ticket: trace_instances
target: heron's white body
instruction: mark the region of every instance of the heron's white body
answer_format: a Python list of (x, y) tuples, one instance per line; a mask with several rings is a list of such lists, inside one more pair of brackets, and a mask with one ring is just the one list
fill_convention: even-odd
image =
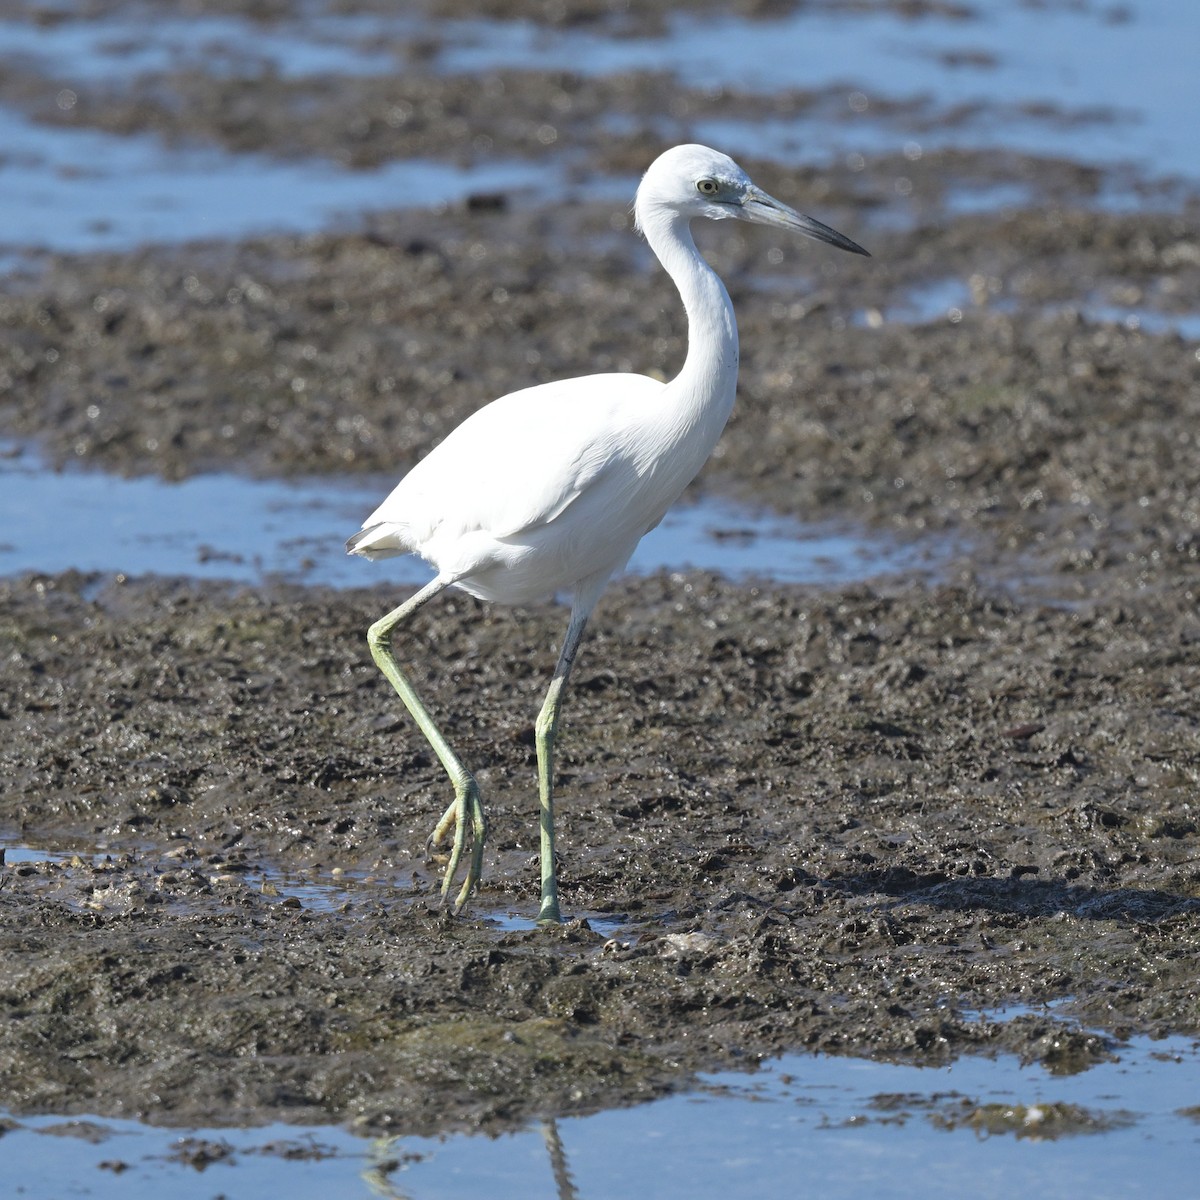
[(638, 204), (638, 222), (680, 290), (689, 319), (689, 353), (681, 373), (668, 384), (637, 374), (597, 374), (528, 388), (497, 399), (468, 418), (401, 480), (352, 540), (352, 552), (372, 558), (416, 551), (456, 586), (482, 599), (520, 604), (566, 590), (597, 590), (626, 564), (641, 537), (656, 525), (709, 458), (733, 407), (738, 365), (738, 339), (732, 306), (723, 284), (696, 251), (686, 217)]

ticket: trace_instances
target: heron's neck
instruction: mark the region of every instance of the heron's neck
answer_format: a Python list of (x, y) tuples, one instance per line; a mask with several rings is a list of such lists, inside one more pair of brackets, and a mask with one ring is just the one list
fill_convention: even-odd
[(739, 362), (738, 334), (732, 304), (723, 283), (697, 250), (688, 221), (671, 212), (639, 214), (644, 235), (680, 293), (688, 319), (688, 349), (685, 362), (671, 389), (680, 402), (696, 409), (692, 418), (715, 426), (714, 442), (723, 427), (733, 406)]

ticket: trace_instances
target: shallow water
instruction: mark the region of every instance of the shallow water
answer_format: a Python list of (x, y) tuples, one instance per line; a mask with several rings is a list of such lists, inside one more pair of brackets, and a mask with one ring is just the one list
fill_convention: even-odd
[[(924, 125), (918, 140), (928, 146), (998, 146), (1092, 162), (1136, 162), (1153, 173), (1195, 176), (1200, 162), (1200, 134), (1184, 100), (1194, 89), (1194, 60), (1190, 49), (1200, 38), (1200, 9), (1168, 0), (1138, 0), (1121, 6), (1015, 5), (995, 0), (971, 5), (968, 19), (931, 12), (916, 18), (896, 12), (824, 13), (807, 9), (763, 22), (678, 16), (662, 38), (612, 39), (578, 31), (550, 32), (522, 23), (452, 26), (440, 61), (447, 70), (474, 71), (501, 66), (555, 66), (604, 74), (625, 70), (671, 70), (683, 79), (759, 91), (846, 85), (847, 93), (859, 92), (854, 121), (798, 120), (788, 133), (787, 149), (811, 161), (851, 151), (897, 150), (913, 136), (913, 124)], [(872, 111), (872, 100), (922, 100), (926, 112), (882, 118)], [(961, 106), (981, 106), (978, 112), (946, 124), (936, 115)], [(692, 132), (702, 138), (722, 128), (701, 123)], [(778, 135), (771, 148), (784, 148)]]
[[(948, 1068), (923, 1068), (817, 1055), (789, 1055), (752, 1074), (724, 1072), (705, 1075), (692, 1091), (643, 1106), (548, 1122), (511, 1135), (369, 1140), (338, 1127), (274, 1125), (256, 1129), (160, 1129), (131, 1119), (20, 1117), (4, 1136), (5, 1176), (12, 1193), (35, 1200), (66, 1195), (201, 1198), (287, 1194), (294, 1199), (379, 1195), (411, 1198), (618, 1197), (648, 1193), (660, 1198), (719, 1196), (733, 1200), (797, 1194), (796, 1189), (828, 1197), (927, 1198), (963, 1196), (967, 1178), (972, 1196), (1113, 1199), (1142, 1194), (1191, 1195), (1200, 1129), (1191, 1110), (1199, 1099), (1196, 1045), (1180, 1037), (1157, 1042), (1142, 1038), (1118, 1049), (1118, 1059), (1073, 1077), (1053, 1076), (1008, 1057), (960, 1059)], [(1104, 1129), (1102, 1155), (1094, 1131)]]
[[(975, 7), (976, 18), (802, 12), (764, 21), (676, 17), (663, 38), (620, 37), (579, 30), (546, 30), (525, 22), (456, 21), (427, 26), (423, 33), (445, 41), (434, 63), (449, 73), (504, 67), (580, 70), (600, 74), (629, 70), (672, 71), (683, 79), (761, 91), (845, 88), (846, 106), (821, 107), (788, 120), (661, 119), (663, 140), (701, 140), (754, 154), (817, 163), (851, 154), (900, 153), (951, 146), (1013, 149), (1094, 164), (1133, 164), (1148, 177), (1199, 177), (1200, 131), (1186, 102), (1195, 75), (1191, 48), (1200, 38), (1200, 8), (1164, 0), (1138, 0), (1119, 9), (992, 3)], [(469, 168), (427, 161), (396, 162), (374, 171), (348, 170), (324, 160), (278, 162), (266, 156), (169, 147), (152, 135), (117, 136), (93, 130), (46, 126), (0, 108), (0, 270), (20, 263), (16, 249), (84, 250), (199, 237), (236, 237), (269, 230), (309, 231), (367, 211), (456, 201), (473, 191), (535, 188), (543, 197), (563, 194), (563, 175), (541, 164), (490, 161)], [(132, 71), (201, 65), (214, 74), (384, 73), (397, 69), (408, 41), (424, 31), (409, 18), (338, 16), (286, 23), (266, 30), (232, 18), (172, 18), (145, 32), (122, 19), (37, 25), (0, 21), (0, 61), (34, 62), (56, 81), (122, 77)], [(994, 189), (961, 200), (976, 210), (1021, 202), (1021, 191)], [(632, 192), (633, 178), (612, 182), (615, 195)]]
[[(968, 281), (955, 275), (926, 280), (902, 290), (881, 315), (888, 322), (915, 324), (948, 320), (956, 323), (977, 304)], [(1129, 329), (1143, 329), (1151, 333), (1175, 333), (1187, 340), (1200, 340), (1200, 314), (1161, 312), (1144, 305), (1120, 305), (1099, 297), (1088, 295), (1072, 306), (1086, 320), (1099, 324), (1117, 324)], [(998, 311), (1014, 311), (1016, 303), (1008, 298), (989, 302)], [(860, 311), (854, 319), (860, 323), (870, 323), (877, 315)], [(1045, 312), (1061, 310), (1064, 305), (1046, 307)]]
[(264, 232), (308, 232), (366, 212), (410, 206), (430, 207), (456, 201), (476, 191), (517, 190), (555, 178), (555, 169), (526, 163), (498, 162), (467, 168), (441, 162), (405, 160), (374, 170), (348, 171), (326, 160), (278, 161), (264, 155), (227, 153), (218, 149), (169, 149), (153, 134), (118, 136), (91, 129), (49, 128), (0, 107), (0, 238), (12, 269), (29, 250), (79, 251), (128, 248), (147, 242), (173, 242), (202, 237), (241, 237)]
[[(525, 20), (460, 20), (426, 24), (406, 16), (326, 15), (266, 27), (233, 17), (168, 18), (148, 30), (127, 19), (72, 21), (34, 27), (14, 21), (0, 22), (3, 57), (31, 61), (60, 80), (117, 80), (134, 72), (199, 66), (211, 73), (253, 75), (266, 69), (289, 78), (319, 73), (374, 74), (403, 69), (403, 50), (414, 39), (436, 39), (441, 45), (432, 61), (445, 72), (474, 73), (496, 68), (567, 69), (601, 76), (622, 71), (670, 71), (685, 79), (761, 92), (842, 85), (866, 98), (849, 123), (826, 113), (785, 126), (758, 127), (764, 150), (789, 150), (810, 161), (852, 149), (867, 153), (899, 148), (905, 126), (922, 125), (927, 146), (995, 145), (1093, 162), (1135, 162), (1157, 174), (1196, 175), (1200, 140), (1186, 100), (1194, 79), (1191, 48), (1200, 36), (1200, 12), (1173, 0), (1138, 0), (1118, 6), (1062, 4), (1015, 5), (985, 0), (957, 12), (824, 12), (808, 10), (769, 20), (676, 16), (662, 37), (622, 37), (586, 29), (547, 29)], [(871, 100), (919, 101), (923, 109), (889, 118), (871, 110)], [(711, 121), (689, 135), (722, 140), (722, 124)], [(954, 109), (959, 120), (944, 124), (937, 114)]]
[[(273, 863), (230, 863), (222, 858), (208, 859), (192, 854), (185, 844), (172, 858), (149, 847), (135, 849), (126, 843), (116, 846), (82, 840), (58, 841), (52, 846), (28, 844), (17, 831), (0, 832), (0, 871), (46, 865), (57, 871), (98, 868), (128, 853), (139, 853), (153, 860), (193, 862), (228, 889), (247, 888), (293, 902), (309, 912), (348, 912), (362, 904), (392, 906), (412, 903), (414, 899), (429, 900), (428, 891), (414, 892), (409, 877), (382, 865), (370, 870), (358, 866), (336, 867), (285, 868)], [(524, 912), (475, 906), (472, 915), (505, 932), (537, 929), (535, 911)], [(606, 937), (619, 937), (629, 924), (628, 915), (580, 911), (572, 914), (571, 920), (586, 920), (591, 929)]]
[[(147, 477), (128, 479), (93, 471), (47, 469), (34, 454), (10, 449), (9, 457), (0, 457), (0, 508), (7, 516), (0, 538), (0, 576), (29, 571), (54, 572), (70, 569), (138, 575), (149, 573), (252, 582), (272, 577), (345, 587), (382, 583), (425, 583), (431, 573), (412, 556), (375, 564), (345, 554), (344, 543), (392, 485), (384, 480), (259, 480), (224, 474), (199, 475), (178, 483)], [(888, 573), (934, 568), (949, 549), (944, 543), (907, 544), (851, 527), (806, 526), (802, 522), (710, 497), (681, 503), (639, 545), (628, 567), (634, 574), (690, 568), (714, 571), (736, 578), (753, 577), (800, 583), (838, 584)]]
[(411, 35), (417, 23), (403, 18), (388, 21), (369, 14), (313, 17), (297, 25), (284, 24), (276, 28), (239, 17), (196, 14), (184, 17), (161, 14), (151, 23), (121, 16), (31, 24), (12, 19), (0, 21), (0, 51), (6, 59), (29, 63), (65, 82), (100, 81), (118, 82), (132, 74), (194, 68), (213, 74), (245, 75), (267, 70), (289, 78), (320, 74), (380, 73), (397, 68), (397, 58), (387, 40)]

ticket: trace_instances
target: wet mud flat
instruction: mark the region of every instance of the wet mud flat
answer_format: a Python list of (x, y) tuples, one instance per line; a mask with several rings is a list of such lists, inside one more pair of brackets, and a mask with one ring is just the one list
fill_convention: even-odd
[[(6, 961), (0, 1067), (13, 1109), (135, 1114), (181, 1123), (334, 1118), (411, 1131), (505, 1122), (644, 1098), (704, 1068), (800, 1047), (943, 1063), (963, 1051), (1011, 1050), (1061, 1071), (1081, 1070), (1133, 1033), (1198, 1032), (1194, 977), (1200, 910), (1195, 823), (1197, 634), (1194, 603), (1170, 588), (1136, 611), (1123, 602), (1072, 608), (1007, 603), (968, 585), (818, 595), (683, 576), (621, 583), (608, 599), (580, 667), (563, 740), (561, 827), (563, 909), (592, 917), (549, 932), (487, 919), (537, 911), (532, 720), (563, 615), (559, 609), (493, 613), (460, 599), (415, 624), (407, 658), (488, 791), (492, 824), (485, 885), (464, 918), (444, 914), (422, 846), (447, 797), (436, 764), (413, 736), (362, 650), (362, 627), (386, 602), (386, 592), (236, 591), (172, 581), (111, 582), (64, 575), (4, 584), (4, 813), (14, 838), (60, 849), (60, 858), (8, 863), (0, 890), (0, 938)], [(293, 879), (342, 879), (333, 902), (315, 904)], [(979, 1013), (1053, 1002), (1056, 1012), (1001, 1022)]]
[[(843, 189), (809, 169), (755, 168), (772, 191), (861, 236), (875, 256), (868, 261), (738, 227), (701, 230), (703, 247), (728, 284), (738, 312), (743, 354), (738, 407), (699, 484), (806, 519), (855, 518), (916, 535), (933, 528), (988, 531), (1005, 549), (1041, 547), (1053, 572), (1087, 570), (1086, 594), (1112, 559), (1150, 555), (1146, 571), (1196, 560), (1200, 479), (1195, 434), (1200, 257), (1195, 198), (1173, 211), (1113, 212), (1094, 204), (1092, 173), (1021, 155), (1005, 160), (1012, 173), (1037, 184), (1038, 202), (1027, 208), (954, 213), (947, 194), (995, 185), (996, 155), (946, 152), (904, 167), (922, 185), (910, 226), (874, 229), (853, 188), (885, 195), (898, 164), (874, 160)], [(443, 211), (376, 214), (351, 232), (158, 247), (119, 254), (45, 256), (16, 275), (0, 300), (0, 422), (9, 437), (33, 438), (52, 460), (173, 478), (218, 467), (265, 475), (397, 473), (413, 463), (480, 404), (515, 387), (590, 371), (673, 371), (685, 352), (685, 326), (673, 289), (633, 230), (625, 203), (574, 196), (552, 204), (488, 193)]]
[[(385, 584), (346, 591), (69, 574), (0, 580), (0, 835), (13, 850), (0, 872), (0, 1081), (13, 1111), (147, 1115), (180, 1124), (330, 1119), (401, 1132), (489, 1126), (638, 1100), (680, 1085), (694, 1071), (803, 1047), (927, 1063), (1005, 1048), (1061, 1072), (1090, 1066), (1135, 1034), (1197, 1034), (1200, 724), (1200, 390), (1195, 336), (1179, 332), (1200, 310), (1196, 198), (1137, 214), (1105, 207), (1103, 174), (1050, 159), (944, 150), (823, 171), (747, 160), (761, 184), (868, 244), (868, 263), (722, 228), (703, 242), (737, 304), (744, 352), (739, 407), (701, 486), (814, 520), (851, 517), (906, 538), (955, 538), (963, 553), (941, 576), (818, 591), (690, 574), (619, 582), (603, 600), (577, 666), (561, 740), (561, 898), (570, 923), (548, 932), (520, 924), (536, 911), (533, 722), (566, 620), (562, 607), (493, 611), (459, 596), (421, 613), (401, 649), (419, 687), (484, 785), (492, 824), (483, 889), (461, 919), (443, 913), (423, 843), (449, 797), (436, 763), (368, 658), (363, 632), (397, 597)], [(593, 370), (671, 370), (683, 358), (683, 316), (618, 204), (581, 187), (555, 203), (487, 193), (439, 213), (384, 213), (339, 232), (87, 256), (43, 256), (11, 277), (0, 300), (0, 427), (61, 461), (175, 477), (216, 467), (266, 475), (401, 471), (483, 401), (521, 384)], [(154, 107), (79, 87), (71, 118), (115, 129), (180, 111), (188, 135), (256, 150), (294, 136), (334, 158), (361, 91), (385, 114), (404, 100), (364, 81), (322, 120), (295, 121), (317, 85), (256, 92), (257, 127), (229, 121), (229, 89), (183, 75), (134, 85), (210, 94), (214, 104)], [(494, 149), (539, 153), (533, 115), (573, 87), (582, 131), (613, 86), (527, 77), (529, 128), (487, 128)], [(651, 125), (606, 142), (605, 169), (645, 165), (662, 145)], [(1015, 177), (1031, 201), (1002, 211), (954, 206)], [(360, 158), (374, 162), (400, 133), (385, 121), (364, 125)], [(669, 83), (640, 78), (631, 106), (655, 112)], [(725, 107), (762, 117), (763, 102), (724, 96)], [(2, 84), (12, 104), (29, 82), (11, 72)], [(902, 194), (906, 221), (881, 219)]]

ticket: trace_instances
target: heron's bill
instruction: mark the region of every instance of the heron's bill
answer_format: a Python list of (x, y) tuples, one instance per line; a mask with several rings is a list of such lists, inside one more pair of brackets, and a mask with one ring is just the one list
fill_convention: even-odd
[(752, 222), (786, 229), (859, 255), (869, 256), (869, 252), (844, 235), (816, 220), (793, 209), (758, 189), (754, 189), (748, 193), (743, 201), (740, 214), (745, 219)]

